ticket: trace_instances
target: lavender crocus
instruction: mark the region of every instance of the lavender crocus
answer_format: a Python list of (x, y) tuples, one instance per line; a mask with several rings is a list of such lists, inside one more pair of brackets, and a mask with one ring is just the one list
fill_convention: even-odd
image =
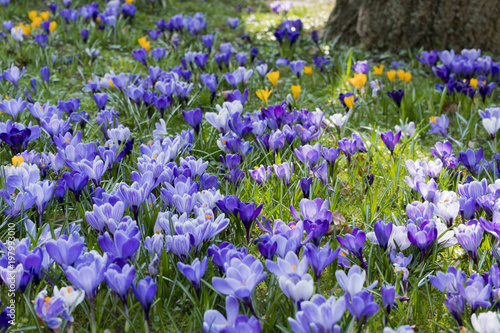
[(46, 242), (45, 248), (52, 259), (63, 267), (73, 265), (80, 256), (84, 245), (83, 238), (76, 232), (74, 232), (68, 236), (66, 235), (61, 235), (57, 240), (51, 239)]
[(345, 234), (343, 239), (341, 236), (337, 236), (337, 240), (339, 241), (340, 245), (348, 251), (351, 252), (360, 260), (363, 267), (366, 267), (366, 264), (363, 258), (363, 249), (366, 239), (366, 235), (364, 231), (356, 227), (352, 232), (352, 234)]
[(150, 326), (149, 311), (151, 307), (153, 301), (156, 295), (157, 290), (157, 286), (153, 279), (149, 275), (147, 277), (139, 281), (136, 286), (132, 283), (133, 292), (135, 296), (142, 306), (145, 314), (147, 325)]
[(401, 131), (400, 131), (395, 134), (391, 131), (386, 131), (388, 132), (382, 132), (381, 134), (381, 138), (384, 143), (391, 153), (392, 157), (393, 156), (395, 147), (399, 141), (401, 136)]
[(387, 248), (390, 239), (392, 234), (393, 226), (392, 222), (388, 222), (387, 224), (382, 220), (378, 220), (374, 225), (374, 232), (380, 247), (385, 251)]
[(327, 300), (324, 296), (317, 294), (312, 297), (310, 301), (301, 302), (301, 310), (296, 313), (295, 319), (290, 317), (288, 319), (293, 332), (299, 333), (322, 332), (328, 332), (335, 333), (340, 332), (340, 326), (336, 325), (340, 320), (344, 314), (346, 307), (345, 302), (345, 298), (341, 297), (336, 300), (334, 296), (330, 296)]
[(249, 318), (245, 315), (239, 315), (239, 304), (237, 299), (231, 296), (226, 296), (226, 318), (218, 310), (207, 310), (204, 315), (203, 330), (204, 333), (240, 332), (257, 333), (261, 331), (260, 321), (254, 315)]
[(305, 245), (303, 252), (306, 257), (308, 263), (314, 272), (317, 284), (319, 287), (320, 280), (324, 270), (327, 267), (337, 258), (340, 248), (333, 250), (330, 247), (329, 243), (327, 243), (322, 247), (320, 248), (313, 244), (309, 244)]
[(183, 110), (183, 115), (185, 120), (194, 130), (197, 135), (199, 134), (200, 129), (201, 121), (203, 117), (203, 113), (201, 109), (200, 108), (196, 108), (193, 110), (187, 111)]
[(176, 263), (178, 268), (181, 272), (190, 282), (195, 290), (198, 297), (200, 297), (201, 280), (206, 270), (208, 261), (207, 256), (201, 261), (197, 258), (189, 265), (180, 262)]
[(422, 254), (421, 262), (425, 259), (425, 255), (429, 250), (431, 246), (437, 238), (437, 231), (436, 224), (431, 220), (427, 220), (422, 223), (418, 226), (412, 223), (409, 223), (407, 228), (408, 234), (408, 238), (413, 245), (417, 246), (420, 250)]
[(377, 313), (379, 308), (378, 304), (374, 302), (373, 295), (367, 291), (362, 291), (352, 296), (348, 294), (345, 295), (346, 303), (346, 307), (353, 317), (359, 322), (363, 325), (370, 317)]
[(115, 264), (111, 264), (107, 269), (104, 275), (105, 280), (108, 287), (112, 290), (119, 296), (123, 303), (125, 308), (125, 313), (128, 315), (127, 297), (130, 289), (133, 284), (135, 273), (135, 267), (128, 264), (126, 264), (122, 267)]
[(100, 283), (104, 280), (104, 275), (107, 264), (107, 253), (102, 256), (95, 251), (91, 251), (80, 257), (78, 261), (74, 265), (74, 267), (71, 266), (66, 269), (66, 278), (77, 287), (81, 289), (85, 292), (85, 296), (89, 299), (90, 303), (93, 305)]
[(468, 149), (464, 152), (460, 152), (459, 157), (458, 159), (461, 164), (465, 166), (470, 173), (475, 174), (475, 170), (477, 165), (483, 160), (484, 156), (482, 147), (481, 147), (476, 151), (471, 150), (473, 149)]
[(431, 127), (429, 131), (429, 133), (436, 133), (441, 135), (444, 137), (448, 137), (448, 134), (447, 129), (449, 125), (449, 120), (447, 116), (443, 114), (439, 117), (431, 117), (430, 119), (430, 123)]
[(262, 185), (266, 183), (267, 179), (271, 176), (272, 172), (272, 168), (273, 167), (269, 166), (267, 168), (262, 165), (260, 165), (260, 167), (255, 166), (253, 170), (249, 170), (249, 172), (252, 178), (260, 185)]
[(274, 172), (278, 178), (279, 179), (283, 181), (288, 188), (289, 182), (290, 184), (291, 177), (294, 171), (294, 167), (293, 163), (284, 162), (284, 163), (278, 165), (274, 164), (273, 166)]

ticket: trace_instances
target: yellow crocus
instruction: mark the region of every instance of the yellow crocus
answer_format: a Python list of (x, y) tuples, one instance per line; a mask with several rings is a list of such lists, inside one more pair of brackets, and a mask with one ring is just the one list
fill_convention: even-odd
[(96, 18), (96, 21), (98, 24), (101, 23), (101, 19), (98, 15)]
[(42, 12), (41, 11), (40, 16), (44, 21), (49, 19), (50, 13), (49, 11), (44, 11), (46, 12)]
[(23, 157), (20, 155), (18, 156), (13, 156), (12, 158), (12, 162), (13, 166), (17, 167), (17, 166), (21, 165), (24, 161)]
[(135, 1), (133, 0), (125, 0), (126, 3), (131, 4)]
[(397, 75), (400, 80), (403, 81), (405, 80), (405, 71), (403, 70), (399, 70), (398, 72), (397, 70)]
[(21, 22), (19, 26), (20, 26), (23, 31), (24, 34), (26, 35), (30, 35), (31, 33), (31, 27), (28, 25), (26, 25)]
[(52, 21), (49, 26), (49, 31), (51, 32), (55, 31), (57, 27), (57, 23), (54, 21)]
[(301, 86), (299, 85), (292, 85), (291, 88), (294, 99), (297, 100), (300, 95), (301, 91)]
[(139, 38), (138, 41), (142, 48), (143, 47), (148, 53), (150, 49), (150, 42), (145, 38), (147, 37), (141, 37), (143, 38)]
[(394, 70), (390, 70), (392, 71), (387, 71), (387, 73), (386, 73), (388, 78), (390, 82), (394, 82), (395, 81), (396, 71)]
[(350, 84), (358, 89), (360, 89), (365, 85), (367, 81), (367, 77), (366, 74), (358, 73), (356, 74), (355, 74), (353, 78), (349, 79), (348, 82)]
[(261, 100), (267, 105), (268, 99), (273, 91), (272, 88), (270, 91), (267, 87), (266, 89), (257, 90), (256, 93), (257, 97)]
[(378, 66), (374, 66), (374, 71), (372, 72), (376, 75), (380, 75), (383, 74), (384, 68), (383, 64), (381, 64), (377, 67)]
[(469, 84), (469, 85), (475, 89), (476, 89), (478, 84), (478, 80), (474, 78), (471, 78)]
[(354, 96), (351, 95), (351, 96), (344, 97), (344, 102), (345, 104), (349, 109), (353, 107), (354, 103)]
[(312, 75), (313, 74), (313, 70), (312, 67), (306, 66), (304, 66), (304, 68), (303, 72), (308, 75)]
[(270, 81), (273, 85), (275, 87), (277, 87), (279, 78), (280, 77), (280, 73), (279, 71), (275, 71), (267, 74), (267, 76)]
[(38, 15), (36, 10), (35, 10), (28, 12), (28, 17), (31, 18), (29, 19), (33, 21)]
[(405, 79), (406, 83), (409, 83), (411, 81), (412, 75), (411, 73), (407, 72), (405, 72), (404, 77), (404, 81)]

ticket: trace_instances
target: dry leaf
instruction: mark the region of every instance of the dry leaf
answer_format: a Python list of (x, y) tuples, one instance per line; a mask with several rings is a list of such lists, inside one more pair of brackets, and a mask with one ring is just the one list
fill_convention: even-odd
[(336, 211), (334, 211), (332, 215), (333, 218), (326, 235), (330, 235), (334, 233), (339, 234), (343, 231), (346, 233), (351, 233), (353, 228), (347, 225), (346, 224), (346, 220), (340, 212)]

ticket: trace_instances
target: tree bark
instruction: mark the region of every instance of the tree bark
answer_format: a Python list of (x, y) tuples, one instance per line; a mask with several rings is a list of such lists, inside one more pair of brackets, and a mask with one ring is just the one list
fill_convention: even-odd
[(452, 48), (479, 48), (486, 51), (497, 52), (500, 48), (500, 0), (337, 0), (334, 8), (324, 29), (324, 38), (329, 39), (339, 38), (339, 42), (348, 45), (361, 45), (364, 49), (373, 50), (387, 50), (396, 51), (409, 48), (441, 49)]

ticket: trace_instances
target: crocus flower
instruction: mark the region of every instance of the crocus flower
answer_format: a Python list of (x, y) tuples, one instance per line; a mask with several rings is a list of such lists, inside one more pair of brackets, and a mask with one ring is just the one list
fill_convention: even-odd
[(20, 98), (16, 99), (12, 99), (8, 100), (4, 100), (2, 104), (0, 101), (0, 110), (11, 116), (13, 121), (17, 121), (19, 117), (22, 112), (26, 107), (27, 103)]
[(256, 286), (266, 278), (267, 274), (263, 270), (263, 264), (253, 256), (249, 254), (243, 258), (232, 258), (228, 264), (226, 270), (226, 278), (212, 277), (212, 283), (215, 289), (223, 294), (235, 297), (242, 301), (246, 306), (253, 310), (252, 301), (252, 295)]
[(408, 238), (412, 244), (418, 247), (422, 253), (422, 262), (424, 259), (426, 254), (431, 246), (437, 238), (437, 232), (436, 225), (433, 221), (429, 220), (425, 221), (418, 226), (412, 223), (409, 223), (407, 228), (408, 232)]
[(362, 291), (352, 296), (349, 294), (345, 294), (346, 303), (346, 307), (353, 317), (359, 322), (362, 320), (362, 324), (366, 323), (367, 320), (377, 312), (379, 308), (377, 303), (374, 302), (373, 295), (367, 291)]
[(57, 296), (51, 297), (47, 296), (47, 290), (43, 290), (36, 295), (35, 304), (35, 312), (40, 319), (42, 319), (47, 326), (50, 330), (54, 330), (60, 327), (63, 321), (60, 316), (65, 319), (72, 322), (73, 318), (68, 313), (62, 297)]
[(81, 289), (85, 292), (85, 295), (93, 305), (100, 283), (104, 280), (104, 275), (107, 263), (107, 253), (102, 256), (93, 250), (80, 257), (80, 259), (74, 265), (74, 267), (71, 266), (66, 269), (66, 278), (77, 287)]
[(288, 186), (290, 182), (294, 169), (293, 163), (284, 162), (284, 163), (278, 165), (274, 164), (274, 166), (273, 164), (274, 172), (279, 179), (281, 180)]
[(391, 131), (386, 131), (388, 132), (382, 132), (381, 135), (382, 140), (391, 153), (391, 155), (393, 155), (396, 144), (398, 143), (401, 136), (401, 131), (400, 131), (395, 134)]
[(188, 265), (178, 261), (177, 266), (181, 272), (190, 282), (195, 290), (198, 297), (200, 296), (201, 280), (206, 271), (208, 260), (206, 256), (201, 263), (197, 257), (190, 265)]
[(81, 191), (85, 188), (88, 182), (89, 178), (86, 174), (80, 173), (76, 171), (70, 172), (72, 173), (65, 172), (62, 177), (66, 182), (67, 186), (75, 195), (76, 200), (79, 201)]
[(193, 128), (196, 134), (199, 134), (200, 126), (203, 115), (203, 111), (199, 108), (195, 108), (194, 110), (187, 111), (183, 110), (183, 114), (184, 118), (189, 125)]
[(383, 304), (388, 314), (390, 314), (392, 308), (395, 302), (396, 292), (395, 287), (391, 285), (383, 285), (381, 289), (381, 293)]
[(137, 287), (133, 283), (132, 286), (134, 295), (141, 304), (145, 313), (147, 323), (150, 324), (149, 315), (149, 311), (157, 291), (157, 286), (153, 279), (149, 276), (137, 282)]
[(356, 73), (363, 74), (367, 74), (369, 70), (369, 64), (367, 60), (363, 60), (365, 61), (359, 61), (355, 62), (352, 66), (352, 68)]
[(294, 61), (290, 62), (290, 68), (293, 73), (298, 77), (296, 78), (300, 78), (300, 76), (304, 69), (305, 63), (305, 62), (301, 60), (296, 60), (298, 61)]
[(363, 249), (366, 239), (366, 235), (364, 231), (356, 227), (352, 232), (352, 234), (345, 234), (343, 239), (341, 236), (337, 236), (337, 240), (339, 241), (340, 245), (350, 252), (352, 252), (361, 262), (362, 266), (366, 265), (363, 258)]
[(401, 108), (401, 103), (404, 96), (404, 90), (402, 89), (397, 89), (399, 90), (394, 90), (391, 92), (389, 92), (387, 93), (390, 98), (395, 102), (398, 108)]
[[(317, 294), (312, 297), (310, 301), (301, 302), (301, 310), (296, 313), (295, 319), (290, 317), (288, 320), (293, 332), (301, 333), (318, 332), (340, 332), (340, 327), (336, 324), (342, 317), (345, 311), (345, 298), (335, 299), (334, 295), (327, 299), (324, 296)], [(323, 314), (319, 316), (318, 314)]]
[(487, 333), (496, 332), (500, 330), (500, 320), (497, 313), (492, 311), (481, 313), (478, 315), (474, 313), (471, 317), (471, 323), (473, 327), (477, 332), (482, 333)]
[(431, 117), (430, 120), (431, 124), (430, 122), (431, 127), (429, 131), (429, 133), (436, 133), (448, 138), (448, 134), (447, 129), (449, 125), (449, 120), (447, 116), (443, 114), (439, 117)]
[(77, 232), (73, 232), (69, 237), (66, 235), (62, 235), (57, 238), (57, 240), (51, 239), (47, 240), (45, 244), (45, 248), (52, 259), (59, 264), (63, 266), (68, 266), (73, 265), (80, 256), (84, 245), (83, 239)]
[(16, 89), (18, 88), (19, 81), (24, 75), (25, 71), (25, 67), (24, 66), (21, 72), (17, 66), (14, 66), (9, 69), (3, 71), (3, 77), (8, 81), (13, 84)]
[(478, 276), (475, 280), (468, 279), (466, 286), (462, 284), (457, 284), (457, 287), (460, 294), (467, 302), (471, 307), (471, 312), (475, 313), (479, 307), (488, 307), (492, 304), (489, 302), (491, 290), (491, 285), (484, 282), (483, 278)]
[(463, 165), (467, 168), (467, 170), (473, 174), (475, 173), (476, 166), (480, 163), (484, 156), (483, 153), (482, 147), (481, 147), (476, 151), (472, 151), (474, 150), (468, 148), (466, 152), (460, 152), (458, 160)]
[(107, 269), (104, 275), (105, 280), (108, 287), (115, 292), (119, 296), (123, 303), (125, 307), (125, 312), (128, 314), (127, 298), (130, 288), (133, 284), (135, 273), (135, 269), (132, 265), (126, 264), (122, 267), (115, 264), (111, 264)]
[(480, 245), (482, 240), (483, 230), (481, 227), (479, 222), (473, 220), (465, 224), (461, 224), (457, 227), (454, 228), (455, 235), (459, 244), (468, 254), (470, 259), (477, 264), (477, 250)]
[(346, 155), (348, 163), (349, 166), (350, 164), (352, 155), (356, 154), (357, 150), (355, 141), (347, 138), (344, 138), (338, 141), (339, 149)]
[(300, 182), (300, 187), (302, 191), (304, 198), (309, 198), (310, 187), (312, 183), (313, 178), (302, 178)]
[(273, 167), (269, 166), (267, 168), (262, 165), (259, 167), (256, 166), (253, 170), (249, 170), (249, 172), (252, 178), (260, 185), (264, 184), (271, 175), (272, 173), (272, 168)]
[(329, 243), (326, 243), (323, 247), (319, 248), (313, 244), (309, 244), (305, 245), (303, 252), (306, 257), (308, 263), (312, 269), (315, 275), (318, 286), (324, 270), (327, 267), (337, 258), (340, 248), (333, 250), (330, 247)]
[(263, 207), (262, 204), (255, 209), (255, 203), (249, 203), (239, 202), (238, 207), (234, 209), (234, 214), (239, 217), (240, 221), (244, 224), (246, 231), (246, 238), (248, 244), (250, 237), (250, 230), (252, 224), (260, 213)]
[(239, 315), (239, 304), (237, 299), (231, 296), (226, 296), (226, 318), (218, 310), (207, 310), (204, 315), (203, 330), (204, 333), (242, 332), (256, 333), (261, 331), (260, 321), (254, 315), (249, 318), (245, 315)]
[[(342, 270), (338, 270), (334, 273), (340, 286), (348, 295), (353, 296), (363, 291), (364, 290), (363, 286), (366, 278), (366, 272), (361, 270), (360, 266), (354, 265), (349, 269), (348, 275)], [(369, 286), (365, 289), (372, 289), (379, 283), (376, 281)]]
[(380, 247), (385, 251), (386, 250), (389, 243), (390, 238), (391, 238), (393, 227), (392, 222), (388, 222), (387, 224), (382, 220), (378, 220), (374, 225), (374, 232)]
[(367, 78), (366, 74), (360, 73), (356, 73), (353, 78), (349, 79), (348, 78), (348, 83), (359, 90), (365, 86), (367, 79)]
[(279, 71), (275, 71), (273, 72), (267, 73), (267, 76), (269, 80), (273, 85), (275, 87), (277, 87), (279, 78), (280, 77), (280, 73)]
[(228, 18), (228, 21), (227, 19), (226, 24), (230, 26), (233, 30), (236, 28), (239, 23), (239, 18)]
[(420, 57), (417, 56), (417, 60), (423, 64), (428, 66), (431, 67), (436, 63), (437, 59), (437, 50), (434, 49), (434, 50), (427, 52), (429, 51), (424, 51), (422, 52)]
[(114, 259), (120, 259), (125, 260), (130, 258), (133, 256), (140, 246), (140, 232), (135, 222), (121, 222), (113, 232), (112, 237), (107, 231), (102, 235), (99, 236), (98, 241), (101, 248), (109, 254), (113, 256)]

